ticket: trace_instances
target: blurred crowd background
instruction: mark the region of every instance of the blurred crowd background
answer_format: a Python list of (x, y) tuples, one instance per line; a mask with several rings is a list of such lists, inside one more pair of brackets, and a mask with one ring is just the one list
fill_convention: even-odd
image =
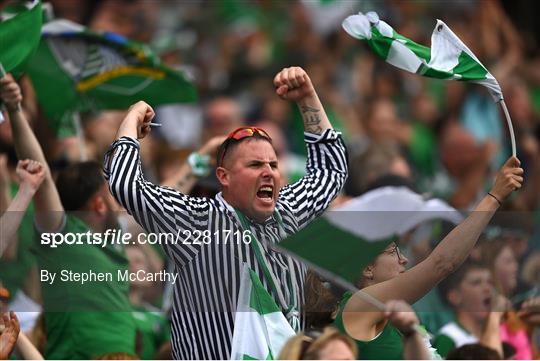
[[(453, 81), (443, 82), (406, 73), (375, 57), (366, 45), (348, 36), (341, 28), (341, 22), (347, 15), (374, 10), (399, 33), (429, 47), (431, 34), (437, 18), (443, 20), (471, 49), (500, 83), (515, 129), (519, 157), (525, 170), (524, 188), (503, 206), (510, 220), (520, 219), (520, 224), (503, 221), (484, 235), (485, 240), (505, 239), (514, 266), (500, 272), (513, 278), (525, 292), (540, 283), (540, 215), (538, 208), (540, 193), (540, 81), (539, 22), (535, 20), (532, 2), (487, 0), (473, 1), (339, 1), (335, 0), (261, 1), (90, 0), (50, 0), (55, 17), (68, 19), (96, 30), (111, 31), (151, 45), (167, 66), (185, 71), (199, 89), (198, 103), (157, 107), (157, 122), (164, 124), (142, 143), (143, 165), (148, 179), (160, 184), (177, 172), (188, 155), (216, 135), (224, 135), (242, 124), (255, 124), (267, 129), (274, 141), (285, 183), (294, 181), (303, 175), (305, 160), (302, 120), (295, 106), (276, 97), (272, 79), (282, 67), (301, 66), (308, 72), (334, 126), (342, 131), (349, 150), (350, 173), (343, 197), (357, 197), (385, 177), (385, 182), (405, 182), (418, 192), (442, 198), (458, 209), (469, 210), (487, 191), (496, 171), (510, 155), (510, 142), (504, 117), (485, 89), (479, 86)], [(29, 81), (23, 78), (21, 83), (25, 97), (25, 108), (53, 169), (59, 169), (84, 157), (101, 161), (123, 117), (125, 111), (106, 111), (81, 115), (85, 138), (53, 134), (42, 117)], [(15, 164), (9, 123), (5, 121), (0, 127), (0, 164), (3, 175), (13, 174)], [(413, 264), (426, 256), (433, 243), (412, 242), (408, 251)], [(194, 192), (210, 196), (217, 191), (217, 180), (209, 177), (200, 181)], [(156, 269), (163, 268), (165, 260), (132, 249), (128, 254), (132, 259), (146, 259)], [(145, 302), (154, 303), (163, 297), (147, 291)], [(33, 262), (24, 254), (17, 262), (31, 268)], [(17, 287), (31, 287), (19, 279)]]
[[(287, 176), (295, 180), (303, 170), (301, 158), (305, 153), (301, 134), (302, 126), (295, 107), (275, 97), (272, 78), (281, 68), (294, 65), (302, 66), (308, 71), (335, 126), (342, 130), (349, 146), (352, 170), (347, 192), (351, 195), (362, 193), (368, 183), (383, 173), (395, 173), (409, 178), (418, 191), (445, 198), (458, 208), (466, 209), (474, 203), (492, 174), (509, 155), (510, 144), (504, 119), (498, 107), (480, 87), (457, 82), (444, 82), (411, 75), (392, 67), (375, 57), (365, 45), (347, 35), (341, 28), (341, 22), (347, 15), (362, 11), (374, 10), (401, 34), (428, 46), (436, 18), (443, 19), (483, 62), (500, 83), (516, 129), (518, 154), (528, 174), (527, 189), (513, 203), (518, 210), (532, 210), (537, 203), (539, 188), (534, 181), (538, 152), (540, 97), (540, 73), (535, 24), (523, 4), (507, 4), (497, 1), (461, 1), (449, 3), (438, 1), (222, 1), (75, 1), (57, 0), (51, 2), (55, 16), (84, 24), (95, 30), (111, 31), (151, 45), (167, 65), (185, 71), (196, 84), (199, 91), (199, 102), (193, 105), (159, 107), (158, 117), (165, 127), (153, 131), (153, 139), (145, 144), (145, 166), (151, 167), (156, 181), (166, 179), (181, 163), (185, 155), (214, 135), (225, 134), (239, 124), (264, 123), (274, 135), (278, 151), (287, 161)], [(98, 160), (112, 139), (123, 112), (102, 112), (83, 115), (87, 155)], [(48, 155), (52, 161), (79, 159), (77, 139), (56, 139), (48, 137), (46, 141)]]

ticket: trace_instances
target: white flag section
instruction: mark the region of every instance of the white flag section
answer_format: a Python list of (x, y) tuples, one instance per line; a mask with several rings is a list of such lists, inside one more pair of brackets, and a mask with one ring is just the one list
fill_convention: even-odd
[(325, 215), (331, 223), (349, 231), (368, 241), (378, 241), (396, 235), (401, 236), (422, 223), (435, 220), (445, 220), (454, 224), (458, 224), (463, 220), (463, 216), (455, 209), (442, 200), (438, 199), (431, 199), (427, 200), (421, 195), (405, 187), (388, 186), (375, 189), (353, 199)]
[(295, 335), (294, 331), (272, 297), (262, 285), (256, 273), (244, 265), (242, 276), (234, 327), (234, 332), (232, 341), (231, 360), (272, 360), (277, 358), (281, 349), (289, 338)]
[(369, 12), (365, 15), (361, 13), (347, 17), (341, 25), (348, 34), (358, 39), (366, 41), (375, 53), (389, 63), (403, 70), (433, 78), (446, 79), (452, 79), (477, 83), (487, 87), (496, 102), (503, 100), (501, 89), (497, 81), (470, 50), (450, 29), (443, 21), (438, 20), (431, 37), (432, 49), (416, 43), (395, 32), (393, 28), (385, 22), (380, 19), (376, 12)]

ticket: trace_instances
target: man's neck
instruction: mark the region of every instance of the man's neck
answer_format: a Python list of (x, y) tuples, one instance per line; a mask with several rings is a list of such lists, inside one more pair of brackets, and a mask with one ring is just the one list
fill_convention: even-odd
[(457, 318), (459, 325), (465, 329), (466, 331), (480, 339), (481, 335), (482, 337), (483, 326), (482, 322), (475, 318), (472, 312), (468, 311), (457, 311)]

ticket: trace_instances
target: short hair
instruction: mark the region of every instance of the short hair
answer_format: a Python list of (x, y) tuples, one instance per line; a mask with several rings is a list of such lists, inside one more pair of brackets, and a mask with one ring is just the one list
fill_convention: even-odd
[(453, 306), (448, 300), (448, 295), (452, 290), (457, 289), (468, 273), (474, 270), (490, 270), (485, 264), (470, 260), (467, 260), (453, 273), (443, 280), (438, 286), (438, 291), (440, 296), (445, 304), (453, 308)]
[(501, 357), (497, 351), (489, 347), (483, 345), (479, 343), (473, 344), (468, 344), (454, 349), (449, 352), (446, 359), (451, 360), (501, 360)]
[(63, 206), (66, 211), (77, 211), (82, 209), (90, 199), (94, 195), (98, 192), (105, 182), (105, 180), (102, 174), (102, 169), (100, 163), (93, 161), (86, 161), (73, 164), (59, 172), (56, 182), (56, 186)]
[(272, 140), (263, 136), (256, 132), (252, 136), (246, 137), (239, 140), (234, 139), (229, 137), (219, 146), (216, 159), (218, 163), (217, 166), (222, 166), (225, 162), (238, 146), (240, 144), (243, 142), (251, 139), (267, 141), (273, 147)]

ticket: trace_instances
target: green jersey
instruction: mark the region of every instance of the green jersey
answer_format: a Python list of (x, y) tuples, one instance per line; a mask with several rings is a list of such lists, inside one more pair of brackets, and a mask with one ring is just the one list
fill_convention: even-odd
[[(403, 359), (403, 344), (401, 334), (394, 326), (389, 323), (387, 323), (382, 332), (373, 339), (369, 341), (363, 341), (354, 339), (357, 344), (359, 353), (358, 355), (359, 359), (370, 359), (391, 360), (389, 359), (399, 360)], [(335, 322), (335, 327), (343, 333), (349, 336), (346, 331), (343, 322), (343, 311), (348, 301), (352, 296), (352, 292), (347, 292), (341, 302)]]
[[(123, 248), (108, 244), (104, 247), (100, 244), (62, 244), (55, 248), (38, 241), (36, 247), (37, 260), (40, 271), (44, 310), (44, 317), (47, 340), (45, 355), (46, 359), (94, 359), (106, 353), (122, 353), (135, 354), (135, 325), (132, 314), (132, 310), (128, 300), (128, 281), (119, 278), (118, 273), (127, 269), (128, 263)], [(92, 233), (89, 228), (82, 220), (67, 214), (63, 230), (59, 233), (76, 235)], [(96, 274), (111, 275), (111, 277), (83, 282), (74, 275), (88, 274), (92, 272)], [(44, 272), (56, 275), (54, 282), (50, 277), (43, 279)]]
[(140, 341), (140, 347), (137, 351), (141, 359), (155, 359), (156, 353), (161, 345), (170, 340), (170, 327), (169, 323), (162, 313), (150, 311), (141, 307), (137, 307), (133, 312), (133, 317), (135, 321), (137, 334)]
[(449, 352), (456, 348), (467, 344), (471, 344), (478, 343), (479, 339), (475, 336), (470, 333), (466, 330), (457, 322), (449, 322), (440, 329), (438, 334), (435, 339), (434, 344), (439, 354), (446, 358)]

